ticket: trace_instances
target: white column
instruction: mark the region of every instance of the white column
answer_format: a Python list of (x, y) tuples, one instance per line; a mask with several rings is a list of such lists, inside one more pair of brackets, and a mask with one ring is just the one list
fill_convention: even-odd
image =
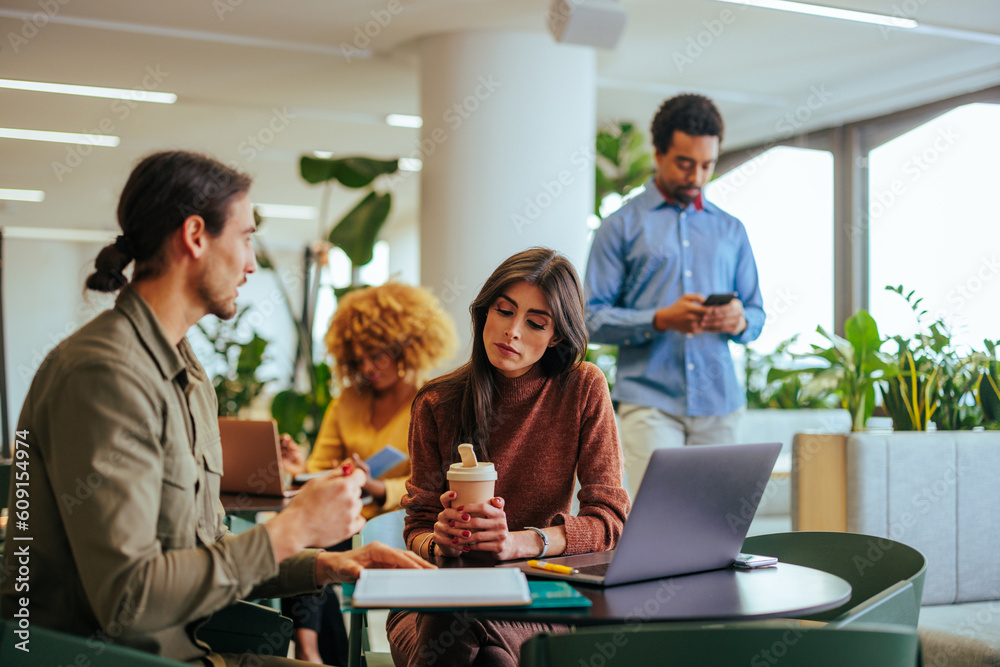
[(421, 156), (424, 162), (421, 175), (420, 254), (421, 283), (439, 295), (454, 319), (465, 346), (455, 359), (455, 366), (469, 358), (469, 305), (490, 273), (505, 258), (528, 247), (542, 245), (565, 253), (582, 275), (586, 263), (587, 217), (593, 208), (595, 123), (595, 55), (591, 48), (558, 44), (549, 35), (484, 31), (431, 36), (421, 40)]

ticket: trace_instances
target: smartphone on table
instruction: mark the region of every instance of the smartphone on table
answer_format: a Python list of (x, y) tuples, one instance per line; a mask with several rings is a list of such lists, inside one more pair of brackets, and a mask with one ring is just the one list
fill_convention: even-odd
[(754, 569), (775, 566), (778, 562), (778, 558), (776, 557), (751, 554), (739, 553), (733, 563), (733, 567), (739, 569)]

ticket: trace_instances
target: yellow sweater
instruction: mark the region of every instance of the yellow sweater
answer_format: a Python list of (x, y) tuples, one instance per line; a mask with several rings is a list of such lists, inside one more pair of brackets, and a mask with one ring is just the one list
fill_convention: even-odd
[[(402, 406), (386, 425), (377, 430), (371, 424), (373, 396), (370, 392), (359, 392), (352, 388), (345, 388), (341, 395), (326, 411), (316, 441), (306, 464), (307, 472), (318, 472), (331, 469), (335, 463), (356, 454), (363, 460), (369, 457), (386, 445), (390, 445), (403, 452), (408, 453), (407, 439), (412, 401)], [(405, 484), (410, 472), (409, 461), (404, 461), (380, 477), (386, 487), (386, 501), (380, 506), (373, 504), (364, 506), (362, 514), (367, 518), (399, 507), (400, 500), (405, 493)]]

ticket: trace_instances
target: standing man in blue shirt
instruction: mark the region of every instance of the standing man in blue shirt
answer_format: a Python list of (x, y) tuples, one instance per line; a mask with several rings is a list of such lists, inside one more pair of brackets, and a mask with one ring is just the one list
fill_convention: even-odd
[[(755, 261), (743, 223), (704, 199), (702, 190), (713, 174), (723, 134), (723, 119), (711, 99), (687, 93), (664, 101), (651, 125), (657, 170), (645, 190), (604, 221), (594, 239), (586, 274), (587, 321), (592, 340), (620, 346), (614, 397), (619, 403), (618, 412), (628, 488), (634, 498), (653, 449), (670, 446), (734, 443), (746, 396), (736, 377), (728, 342), (749, 343), (759, 336), (765, 320)], [(726, 305), (705, 305), (707, 294), (736, 294)]]

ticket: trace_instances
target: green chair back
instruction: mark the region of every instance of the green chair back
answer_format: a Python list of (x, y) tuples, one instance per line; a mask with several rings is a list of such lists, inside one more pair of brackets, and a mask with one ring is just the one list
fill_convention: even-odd
[(855, 626), (849, 629), (806, 628), (790, 623), (768, 623), (707, 627), (684, 624), (658, 624), (584, 628), (569, 633), (536, 635), (522, 646), (520, 660), (521, 667), (578, 667), (582, 665), (601, 665), (607, 667), (669, 664), (673, 665), (728, 666), (735, 665), (795, 667), (838, 667), (861, 665), (876, 665), (880, 667), (914, 667), (919, 665), (919, 641), (915, 629), (898, 626)]
[(86, 638), (49, 629), (34, 624), (30, 625), (28, 653), (17, 647), (24, 639), (16, 634), (18, 627), (16, 622), (4, 619), (0, 624), (0, 664), (5, 667), (45, 665), (100, 665), (104, 667), (182, 667), (187, 664), (142, 651), (104, 642), (92, 637)]
[(799, 618), (830, 622), (842, 626), (858, 622), (873, 623), (894, 623), (916, 628), (918, 619), (926, 570), (926, 559), (919, 551), (900, 542), (874, 536), (840, 532), (790, 532), (749, 537), (744, 541), (743, 552), (776, 556), (780, 561), (815, 568), (843, 578), (853, 587), (850, 601), (835, 609)]

